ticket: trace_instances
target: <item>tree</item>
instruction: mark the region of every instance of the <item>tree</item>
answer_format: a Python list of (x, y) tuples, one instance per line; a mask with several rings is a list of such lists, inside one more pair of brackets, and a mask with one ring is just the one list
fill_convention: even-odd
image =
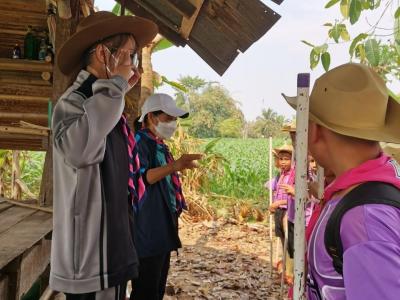
[(250, 122), (249, 127), (248, 136), (254, 138), (274, 136), (278, 136), (282, 134), (281, 130), (284, 123), (288, 121), (284, 116), (279, 114), (270, 108), (266, 109), (268, 110), (263, 109), (260, 117), (256, 117), (256, 121)]
[[(220, 136), (222, 130), (223, 134), (232, 136), (236, 128), (240, 137), (244, 123), (244, 117), (242, 112), (238, 106), (238, 102), (233, 99), (228, 92), (222, 85), (210, 83), (198, 77), (184, 76), (178, 80), (187, 90), (188, 104), (186, 100), (185, 94), (181, 92), (177, 92), (176, 97), (177, 103), (190, 110), (191, 116), (189, 122), (186, 123), (189, 133), (196, 137), (204, 138)], [(226, 122), (227, 118), (232, 120)], [(221, 126), (225, 120), (225, 123)]]
[[(328, 36), (326, 42), (316, 46), (306, 41), (301, 41), (312, 48), (310, 54), (310, 66), (313, 70), (320, 62), (326, 71), (330, 68), (330, 62), (329, 41), (334, 44), (345, 43), (349, 43), (349, 56), (351, 61), (355, 60), (370, 66), (377, 72), (387, 81), (394, 79), (400, 80), (400, 8), (398, 2), (391, 0), (331, 0), (324, 5), (326, 9), (333, 7), (340, 8), (341, 19), (334, 22), (329, 22), (324, 24), (328, 30)], [(368, 29), (362, 32), (358, 32), (352, 39), (347, 29), (359, 21), (362, 15), (368, 11), (373, 11), (378, 12), (382, 11), (376, 21), (372, 23)], [(384, 28), (379, 25), (383, 17), (388, 15), (390, 13), (393, 19), (391, 28)]]
[(237, 119), (231, 118), (224, 120), (220, 122), (219, 127), (219, 132), (221, 137), (240, 138), (242, 135), (242, 131), (243, 125), (242, 123), (237, 121)]

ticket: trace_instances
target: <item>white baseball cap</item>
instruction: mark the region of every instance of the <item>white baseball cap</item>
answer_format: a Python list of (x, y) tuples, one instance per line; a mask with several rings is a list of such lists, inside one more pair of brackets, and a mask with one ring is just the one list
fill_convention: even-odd
[(172, 97), (166, 94), (158, 93), (159, 94), (154, 94), (147, 98), (144, 103), (141, 110), (142, 114), (138, 122), (143, 122), (144, 118), (148, 113), (158, 111), (162, 111), (167, 114), (171, 116), (176, 117), (185, 118), (189, 116), (189, 113), (177, 107), (175, 102)]

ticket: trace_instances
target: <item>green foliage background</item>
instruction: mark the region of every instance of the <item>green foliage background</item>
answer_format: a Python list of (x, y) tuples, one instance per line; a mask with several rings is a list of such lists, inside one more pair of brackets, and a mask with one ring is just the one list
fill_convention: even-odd
[[(223, 174), (210, 174), (211, 177), (207, 186), (203, 186), (203, 192), (208, 193), (215, 194), (210, 200), (217, 208), (232, 204), (234, 202), (243, 201), (262, 208), (267, 208), (268, 193), (264, 187), (264, 183), (268, 180), (269, 168), (269, 139), (245, 139), (223, 138), (218, 141), (213, 148), (213, 151), (221, 154), (226, 159), (223, 163)], [(273, 147), (277, 147), (288, 141), (288, 138), (281, 138), (273, 139)], [(222, 195), (230, 197), (232, 199), (224, 201), (216, 195)], [(212, 140), (207, 139), (204, 143), (203, 147)]]

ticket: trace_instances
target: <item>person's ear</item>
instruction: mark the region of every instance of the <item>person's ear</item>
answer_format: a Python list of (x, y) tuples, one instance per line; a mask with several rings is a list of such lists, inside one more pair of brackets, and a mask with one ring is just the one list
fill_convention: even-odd
[(105, 64), (106, 63), (105, 58), (106, 60), (107, 51), (104, 45), (100, 44), (98, 44), (95, 49), (95, 56), (97, 60), (103, 64)]
[(321, 139), (321, 127), (317, 124), (313, 122), (309, 122), (308, 135), (308, 140), (309, 144), (314, 144), (318, 143)]
[(158, 122), (158, 118), (151, 112), (149, 113), (148, 114), (148, 119), (150, 123), (151, 124), (155, 126), (157, 126)]

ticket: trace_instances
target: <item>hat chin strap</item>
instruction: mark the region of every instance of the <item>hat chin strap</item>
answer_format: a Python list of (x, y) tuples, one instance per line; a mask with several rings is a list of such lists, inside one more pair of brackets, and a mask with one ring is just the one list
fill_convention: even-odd
[(104, 63), (105, 71), (107, 79), (110, 79), (109, 72), (112, 73), (109, 70), (108, 66), (107, 66), (105, 53), (104, 49), (104, 45), (102, 43), (103, 55)]

